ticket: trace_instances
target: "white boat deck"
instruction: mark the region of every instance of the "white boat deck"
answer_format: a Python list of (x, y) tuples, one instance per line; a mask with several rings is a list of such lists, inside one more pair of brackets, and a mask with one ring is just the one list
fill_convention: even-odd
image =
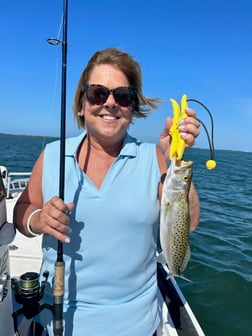
[[(33, 238), (29, 238), (23, 235), (18, 231), (16, 231), (16, 235), (14, 240), (9, 244), (10, 271), (11, 278), (17, 278), (23, 273), (31, 271), (39, 273), (42, 259), (42, 253), (41, 248), (42, 236), (38, 236)], [(7, 199), (6, 203), (7, 207), (7, 221), (11, 224), (13, 220), (12, 217), (13, 209), (18, 197), (11, 199)]]

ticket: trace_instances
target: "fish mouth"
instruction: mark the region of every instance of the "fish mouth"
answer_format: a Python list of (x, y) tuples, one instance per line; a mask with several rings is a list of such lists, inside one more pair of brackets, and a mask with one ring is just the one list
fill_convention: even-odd
[(171, 165), (175, 170), (178, 169), (188, 168), (192, 166), (193, 165), (193, 161), (175, 160), (177, 159), (175, 158), (174, 157), (171, 161)]

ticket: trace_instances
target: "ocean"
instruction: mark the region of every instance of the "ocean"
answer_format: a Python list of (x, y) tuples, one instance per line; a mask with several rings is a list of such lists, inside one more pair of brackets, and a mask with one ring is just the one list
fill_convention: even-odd
[[(200, 224), (196, 231), (190, 234), (190, 243), (192, 255), (184, 275), (193, 282), (188, 282), (181, 279), (176, 279), (179, 285), (207, 336), (241, 336), (250, 335), (252, 330), (252, 216), (252, 153), (226, 150), (216, 150), (215, 157), (217, 164), (216, 170), (209, 170), (205, 169), (205, 163), (209, 158), (209, 150), (193, 148), (186, 151), (185, 159), (191, 159), (194, 163), (194, 171), (193, 180), (198, 192), (201, 204), (201, 217)], [(0, 134), (0, 164), (8, 167), (9, 172), (24, 171), (31, 171), (33, 164), (46, 143), (55, 139), (51, 138), (24, 136), (15, 136)]]

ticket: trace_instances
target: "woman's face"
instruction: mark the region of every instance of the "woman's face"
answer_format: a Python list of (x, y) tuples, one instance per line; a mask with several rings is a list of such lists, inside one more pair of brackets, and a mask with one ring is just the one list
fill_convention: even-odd
[[(132, 106), (120, 106), (115, 100), (113, 94), (110, 94), (105, 102), (101, 105), (91, 104), (84, 93), (81, 113), (84, 115), (85, 121), (85, 127), (89, 135), (99, 141), (113, 144), (122, 142), (132, 118)], [(119, 69), (108, 64), (103, 64), (95, 67), (91, 73), (88, 83), (89, 85), (96, 84), (102, 85), (109, 89), (115, 89), (119, 87), (128, 87), (129, 83), (125, 75)]]

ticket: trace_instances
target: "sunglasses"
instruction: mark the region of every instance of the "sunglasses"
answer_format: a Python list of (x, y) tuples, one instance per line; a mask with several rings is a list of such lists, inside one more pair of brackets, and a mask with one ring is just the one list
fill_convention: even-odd
[(113, 89), (109, 89), (102, 85), (96, 84), (84, 84), (81, 91), (86, 93), (87, 100), (92, 104), (97, 105), (103, 105), (107, 100), (110, 94), (113, 94), (113, 96), (117, 104), (121, 106), (126, 107), (131, 106), (132, 102), (137, 101), (137, 91), (135, 88), (129, 87), (120, 87)]

